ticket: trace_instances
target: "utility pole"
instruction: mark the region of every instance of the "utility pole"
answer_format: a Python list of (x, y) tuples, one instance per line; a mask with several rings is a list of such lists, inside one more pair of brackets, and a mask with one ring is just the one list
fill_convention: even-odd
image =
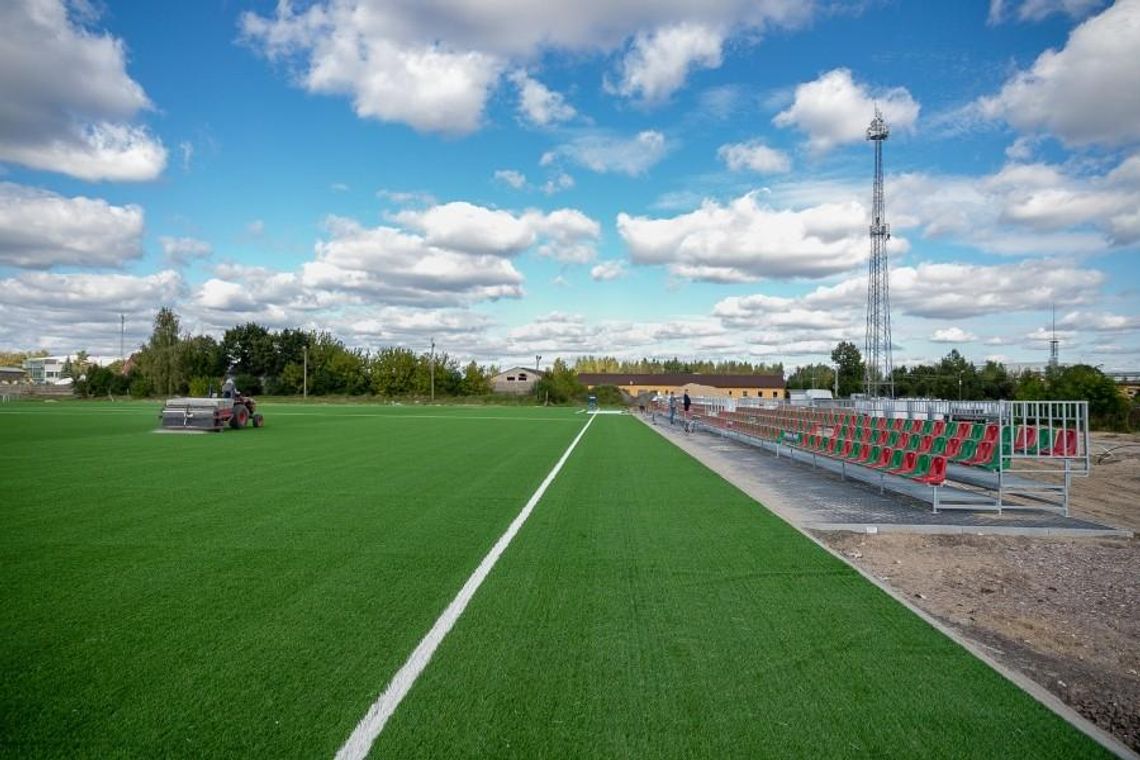
[(430, 375), (430, 390), (431, 400), (434, 404), (434, 351), (435, 343), (433, 337), (431, 340), (430, 365), (429, 369)]
[(125, 314), (121, 313), (120, 316), (120, 360), (125, 360)]
[(308, 348), (306, 344), (303, 348), (303, 400), (307, 400), (307, 364)]

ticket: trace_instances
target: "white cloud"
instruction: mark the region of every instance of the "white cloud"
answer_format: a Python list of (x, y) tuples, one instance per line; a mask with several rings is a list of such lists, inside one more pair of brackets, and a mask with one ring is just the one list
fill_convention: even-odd
[[(959, 263), (929, 263), (890, 269), (890, 294), (892, 310), (911, 316), (947, 320), (1030, 311), (1047, 310), (1054, 305), (1069, 306), (1096, 302), (1106, 277), (1100, 271), (1080, 268), (1060, 261), (1033, 259), (1015, 263), (990, 266)], [(804, 304), (811, 308), (862, 308), (866, 298), (866, 277), (854, 277), (833, 286), (820, 287), (803, 298)]]
[(932, 343), (964, 343), (976, 341), (979, 338), (974, 334), (969, 332), (958, 327), (951, 327), (936, 330), (929, 339)]
[(183, 282), (176, 271), (164, 271), (148, 276), (117, 274), (63, 274), (43, 272), (28, 272), (0, 280), (0, 312), (6, 316), (0, 323), (0, 345), (38, 347), (53, 351), (87, 350), (93, 354), (118, 355), (120, 315), (126, 315), (128, 353), (149, 334), (155, 313), (161, 305), (175, 303), (184, 290)]
[(255, 219), (246, 225), (246, 229), (247, 233), (255, 237), (259, 237), (265, 233), (265, 224), (263, 220), (259, 219)]
[[(1080, 18), (1104, 5), (1104, 0), (1024, 0), (1020, 3), (1003, 0), (991, 0), (987, 21), (988, 25), (996, 25), (1004, 22), (1015, 15), (1020, 22), (1037, 22), (1055, 14), (1064, 14), (1072, 18)], [(1014, 6), (1018, 6), (1015, 11)]]
[(369, 310), (367, 316), (353, 317), (347, 321), (347, 332), (371, 342), (381, 342), (387, 345), (425, 344), (429, 338), (437, 338), (440, 344), (466, 344), (482, 336), (493, 323), (488, 317), (465, 310), (451, 309), (424, 309), (384, 307)]
[(625, 270), (623, 262), (615, 260), (608, 260), (598, 264), (592, 268), (590, 273), (593, 280), (601, 282), (614, 280), (624, 276)]
[(532, 227), (536, 235), (543, 240), (538, 249), (538, 253), (565, 263), (587, 263), (596, 257), (596, 247), (601, 231), (599, 224), (582, 213), (573, 209), (560, 209), (546, 214), (532, 211), (523, 216), (523, 220)]
[(178, 148), (181, 158), (182, 167), (184, 171), (189, 171), (194, 152), (194, 147), (192, 143), (188, 141), (181, 141), (178, 146)]
[(560, 171), (559, 173), (547, 180), (542, 187), (542, 191), (548, 195), (552, 195), (558, 192), (575, 187), (575, 181), (570, 175)]
[(551, 166), (559, 157), (563, 157), (579, 165), (598, 173), (621, 173), (633, 176), (644, 174), (664, 157), (669, 149), (665, 136), (658, 131), (646, 130), (629, 139), (600, 132), (585, 134), (543, 155), (540, 165)]
[(405, 123), (418, 130), (457, 134), (471, 133), (481, 125), (484, 106), (506, 64), (500, 57), (473, 50), (459, 50), (432, 40), (404, 41), (391, 35), (393, 19), (386, 9), (378, 5), (346, 3), (315, 4), (296, 14), (289, 3), (281, 3), (271, 20), (246, 11), (241, 20), (243, 36), (252, 43), (259, 43), (270, 60), (289, 59), (298, 55), (307, 59), (307, 68), (299, 76), (302, 85), (311, 92), (351, 96), (356, 115), (385, 122)]
[(521, 189), (525, 187), (527, 182), (525, 175), (515, 170), (496, 170), (494, 173), (494, 180), (502, 182), (515, 189)]
[(719, 68), (722, 62), (721, 50), (724, 40), (721, 30), (699, 23), (686, 22), (659, 28), (649, 33), (638, 33), (620, 68), (620, 81), (610, 89), (624, 96), (637, 98), (648, 104), (662, 103), (683, 85), (690, 71), (696, 68)]
[(1135, 84), (1136, 52), (1140, 47), (1140, 0), (1121, 0), (1098, 15), (1087, 20), (1072, 31), (1064, 48), (1043, 52), (1028, 70), (1019, 72), (1005, 83), (997, 94), (979, 99), (971, 109), (986, 118), (1003, 119), (1017, 129), (1028, 132), (1045, 131), (1072, 145), (1119, 145), (1140, 141), (1140, 89)]
[(758, 294), (750, 296), (734, 296), (723, 299), (714, 306), (713, 315), (721, 319), (726, 325), (745, 329), (763, 327), (793, 328), (816, 331), (844, 329), (850, 326), (851, 321), (847, 315), (830, 309), (815, 309), (806, 307), (795, 299)]
[(0, 181), (0, 264), (33, 269), (46, 269), (57, 266), (117, 267), (142, 255), (142, 237), (144, 230), (144, 211), (136, 205), (114, 206), (101, 199), (78, 197), (69, 198), (47, 191)]
[[(924, 238), (955, 241), (988, 253), (1023, 256), (1083, 256), (1108, 251), (1140, 241), (1140, 152), (1100, 175), (1059, 165), (1010, 163), (994, 174), (977, 176), (910, 173), (886, 176), (886, 215), (896, 235), (905, 230), (919, 230)], [(772, 185), (773, 198), (786, 205), (801, 206), (868, 196), (870, 191), (862, 182), (798, 181)], [(888, 244), (893, 256), (897, 239)]]
[(620, 84), (629, 94), (648, 100), (664, 98), (682, 84), (691, 67), (719, 65), (721, 43), (731, 34), (752, 39), (771, 25), (793, 28), (809, 21), (815, 6), (798, 0), (710, 0), (700, 3), (684, 0), (636, 4), (594, 0), (576, 3), (551, 3), (546, 0), (516, 0), (512, 2), (393, 2), (389, 0), (319, 0), (300, 11), (283, 1), (270, 17), (247, 12), (240, 18), (244, 41), (269, 58), (294, 70), (298, 84), (311, 92), (347, 95), (359, 116), (408, 124), (421, 130), (460, 134), (479, 128), (487, 101), (506, 72), (555, 51), (602, 56), (618, 49), (633, 37)]
[(1024, 135), (1016, 138), (1014, 142), (1006, 149), (1005, 154), (1009, 160), (1023, 162), (1030, 160), (1041, 141), (1040, 136), (1030, 135)]
[(425, 306), (446, 306), (522, 295), (522, 277), (503, 252), (474, 254), (430, 245), (424, 237), (386, 226), (367, 228), (350, 219), (330, 217), (328, 221), (329, 238), (316, 244), (316, 260), (303, 265), (301, 284), (310, 289), (338, 292), (383, 303)]
[(207, 258), (212, 252), (212, 247), (208, 242), (188, 237), (182, 237), (160, 236), (159, 242), (167, 261), (176, 265), (184, 265), (193, 260)]
[[(656, 219), (619, 214), (617, 220), (618, 229), (636, 264), (666, 264), (672, 273), (684, 278), (723, 282), (745, 282), (765, 278), (821, 277), (853, 269), (865, 262), (868, 252), (866, 209), (858, 202), (828, 203), (798, 211), (774, 209), (758, 204), (756, 193), (748, 193), (725, 206), (707, 200), (695, 211), (670, 218)], [(894, 241), (897, 250), (905, 250), (905, 240)]]
[(1059, 326), (1088, 331), (1110, 333), (1135, 331), (1140, 329), (1140, 315), (1125, 315), (1100, 312), (1075, 311), (1066, 314), (1056, 321)]
[(769, 147), (757, 139), (749, 142), (723, 145), (718, 149), (718, 156), (731, 171), (739, 171), (747, 169), (759, 173), (785, 173), (791, 170), (791, 162), (787, 154)]
[(367, 228), (350, 219), (335, 217), (328, 218), (329, 238), (316, 244), (316, 260), (304, 265), (299, 283), (304, 287), (384, 303), (434, 307), (464, 305), (479, 301), (521, 297), (523, 277), (510, 260), (529, 248), (557, 260), (580, 263), (594, 259), (601, 226), (574, 209), (561, 209), (548, 213), (530, 211), (520, 214), (482, 207), (465, 202), (454, 202), (417, 210), (406, 209), (391, 217), (400, 227), (386, 226)]
[(34, 168), (67, 174), (85, 180), (145, 181), (157, 177), (165, 166), (167, 154), (161, 142), (144, 127), (129, 123), (141, 111), (152, 107), (142, 87), (127, 74), (124, 44), (118, 39), (80, 25), (85, 19), (68, 16), (68, 10), (61, 0), (12, 0), (0, 4), (0, 28), (4, 29), (4, 43), (0, 48), (0, 159)]
[(920, 106), (905, 88), (899, 87), (873, 92), (865, 85), (854, 83), (850, 69), (840, 68), (827, 72), (814, 81), (797, 85), (793, 105), (773, 118), (773, 124), (782, 127), (796, 127), (809, 135), (808, 147), (814, 152), (821, 153), (840, 145), (863, 141), (877, 104), (891, 130), (912, 131), (918, 118)]
[(525, 71), (519, 70), (511, 73), (510, 78), (519, 90), (519, 112), (527, 121), (538, 126), (546, 126), (570, 120), (576, 115), (575, 109), (567, 103), (562, 95), (549, 89), (531, 77)]
[(393, 217), (403, 226), (423, 233), (426, 244), (475, 255), (513, 256), (534, 244), (536, 236), (533, 226), (526, 221), (506, 211), (490, 209), (465, 202), (452, 202), (420, 211), (404, 210)]

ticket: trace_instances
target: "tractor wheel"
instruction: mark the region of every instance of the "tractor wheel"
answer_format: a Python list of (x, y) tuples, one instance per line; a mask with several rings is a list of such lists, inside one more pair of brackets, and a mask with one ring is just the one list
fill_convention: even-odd
[(249, 417), (249, 412), (247, 407), (243, 404), (235, 404), (233, 408), (233, 413), (230, 419), (230, 424), (232, 428), (236, 430), (241, 429), (246, 425)]
[(251, 417), (252, 424), (254, 428), (260, 428), (264, 426), (264, 421), (263, 417), (260, 413), (256, 413)]

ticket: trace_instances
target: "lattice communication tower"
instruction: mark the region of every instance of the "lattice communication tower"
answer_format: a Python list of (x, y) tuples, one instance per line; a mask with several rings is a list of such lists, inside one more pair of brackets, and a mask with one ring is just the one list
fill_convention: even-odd
[(864, 391), (869, 398), (894, 397), (890, 309), (888, 261), (886, 244), (890, 237), (890, 228), (885, 219), (882, 161), (882, 143), (889, 138), (889, 129), (877, 106), (874, 117), (866, 132), (866, 138), (874, 143), (875, 158), (872, 215), (870, 230), (871, 253), (869, 265), (866, 317)]

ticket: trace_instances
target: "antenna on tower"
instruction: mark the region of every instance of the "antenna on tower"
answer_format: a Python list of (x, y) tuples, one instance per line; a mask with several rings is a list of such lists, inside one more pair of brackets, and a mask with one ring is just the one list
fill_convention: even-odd
[(1052, 334), (1049, 342), (1050, 348), (1050, 352), (1049, 365), (1050, 369), (1056, 369), (1059, 364), (1059, 341), (1056, 333), (1055, 302), (1052, 306)]
[(870, 228), (871, 255), (869, 260), (864, 361), (864, 391), (869, 398), (894, 397), (891, 324), (890, 319), (889, 277), (886, 243), (890, 238), (890, 225), (886, 223), (882, 167), (882, 144), (889, 138), (889, 128), (876, 104), (874, 117), (866, 131), (866, 138), (874, 143), (874, 174), (872, 216)]

